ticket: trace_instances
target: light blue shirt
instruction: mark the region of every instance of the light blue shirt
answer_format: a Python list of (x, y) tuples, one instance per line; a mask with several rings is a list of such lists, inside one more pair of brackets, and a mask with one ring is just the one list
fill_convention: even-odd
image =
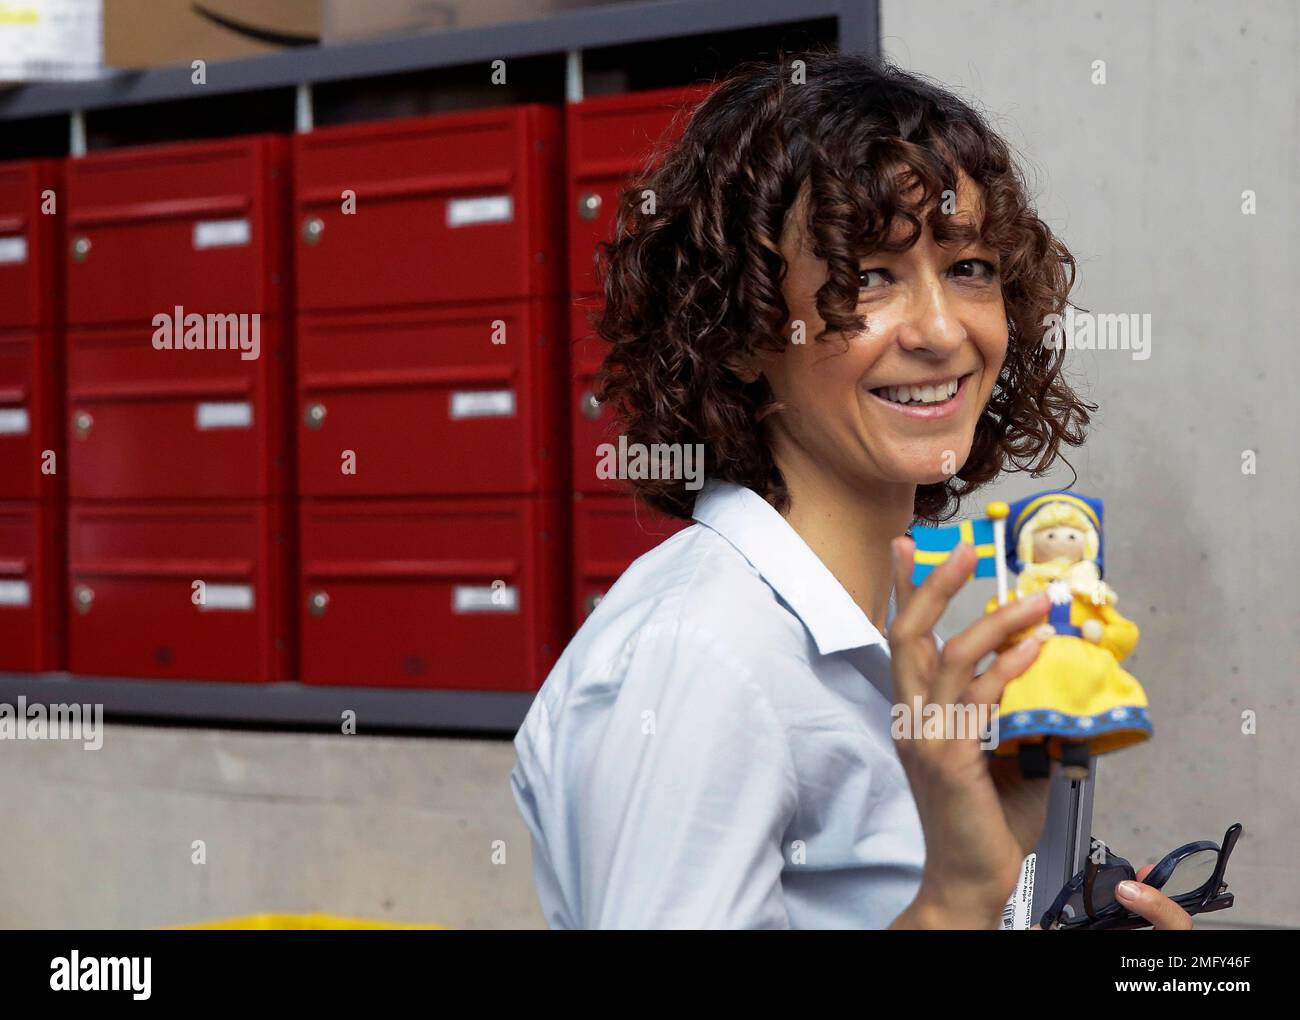
[(888, 644), (838, 581), (780, 514), (752, 490), (711, 480), (696, 499), (695, 524), (638, 559), (609, 591), (566, 649), (536, 697), (516, 737), (512, 790), (532, 837), (534, 877), (545, 920), (553, 928), (880, 928), (888, 926), (916, 896), (926, 855), (919, 816), (890, 735), (891, 683)]

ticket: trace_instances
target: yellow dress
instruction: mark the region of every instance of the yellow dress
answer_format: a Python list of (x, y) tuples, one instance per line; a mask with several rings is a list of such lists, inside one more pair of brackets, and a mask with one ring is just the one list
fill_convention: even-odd
[[(1137, 647), (1139, 628), (1107, 604), (1096, 604), (1084, 594), (1072, 593), (1065, 627), (1064, 606), (1057, 607), (1052, 620), (1059, 632), (1044, 642), (1033, 664), (1004, 688), (998, 719), (998, 756), (1013, 756), (1021, 742), (1048, 740), (1050, 756), (1058, 757), (1061, 742), (1087, 742), (1093, 756), (1147, 740), (1152, 732), (1147, 698), (1139, 682), (1118, 664)], [(1099, 644), (1060, 630), (1081, 627), (1086, 620), (1100, 621), (1104, 631)], [(1017, 635), (1011, 644), (1032, 632), (1032, 628)], [(997, 600), (991, 599), (987, 611), (997, 610)]]

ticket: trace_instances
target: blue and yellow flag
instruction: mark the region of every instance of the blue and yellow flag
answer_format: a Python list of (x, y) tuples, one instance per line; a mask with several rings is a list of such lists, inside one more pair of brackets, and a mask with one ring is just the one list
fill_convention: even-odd
[(946, 560), (959, 543), (964, 542), (974, 545), (979, 556), (974, 574), (977, 577), (995, 577), (997, 573), (997, 560), (992, 519), (986, 517), (960, 522), (959, 524), (935, 528), (920, 526), (913, 526), (912, 534), (915, 544), (913, 583), (919, 585), (935, 567)]

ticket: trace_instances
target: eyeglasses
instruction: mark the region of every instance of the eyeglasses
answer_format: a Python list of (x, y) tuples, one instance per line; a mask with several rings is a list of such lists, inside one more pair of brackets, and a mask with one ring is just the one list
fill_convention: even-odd
[[(1094, 838), (1087, 867), (1068, 881), (1040, 921), (1041, 929), (1131, 929), (1148, 926), (1150, 922), (1126, 909), (1117, 899), (1116, 888), (1123, 880), (1137, 881), (1135, 870), (1127, 860), (1111, 853), (1108, 847)], [(1242, 831), (1241, 823), (1235, 823), (1226, 831), (1222, 844), (1200, 841), (1184, 845), (1167, 855), (1142, 879), (1142, 883), (1162, 891), (1191, 915), (1230, 908), (1235, 901), (1224, 880), (1228, 859)]]

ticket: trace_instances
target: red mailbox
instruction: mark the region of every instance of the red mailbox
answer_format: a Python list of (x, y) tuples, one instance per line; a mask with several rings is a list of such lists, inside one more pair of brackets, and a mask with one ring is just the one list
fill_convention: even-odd
[(58, 499), (63, 470), (62, 407), (59, 372), (60, 357), (55, 332), (47, 328), (35, 329), (0, 329), (0, 499)]
[(304, 501), (301, 508), (301, 639), (302, 681), (316, 684), (494, 690), (536, 690), (562, 649), (567, 621), (567, 550), (560, 496), (533, 496), (507, 499), (392, 501)]
[(60, 165), (52, 160), (0, 163), (0, 328), (48, 326), (55, 322), (58, 297), (56, 284), (57, 262), (54, 249), (57, 242), (59, 216), (64, 198), (60, 191)]
[(0, 499), (58, 499), (62, 452), (62, 360), (58, 334), (59, 311), (57, 243), (60, 202), (60, 166), (51, 160), (0, 164)]
[(575, 492), (573, 504), (573, 535), (575, 588), (574, 629), (581, 625), (604, 594), (633, 561), (671, 536), (689, 526), (689, 522), (661, 515), (629, 496), (608, 495), (592, 496)]
[(62, 597), (63, 543), (63, 511), (59, 504), (49, 501), (0, 502), (0, 671), (36, 672), (62, 669), (63, 637), (65, 615)]
[(110, 150), (71, 160), (67, 164), (66, 310), (69, 324), (123, 323), (150, 324), (159, 313), (236, 314), (279, 314), (284, 271), (284, 221), (287, 184), (285, 139), (273, 136), (253, 136), (220, 141)]
[(69, 519), (69, 669), (82, 675), (259, 682), (290, 679), (294, 642), (289, 607), (291, 517), (281, 501), (73, 505)]
[(694, 86), (592, 98), (566, 107), (566, 118), (569, 225), (569, 286), (573, 295), (598, 293), (593, 264), (598, 242), (612, 238), (617, 204), (630, 178), (643, 169), (662, 146), (676, 139), (684, 128), (690, 112), (708, 95), (713, 86)]
[(559, 295), (563, 287), (559, 242), (563, 193), (559, 111), (541, 105), (521, 105), (488, 110), (321, 129), (295, 137), (295, 192), (298, 307), (303, 310), (348, 310), (385, 312), (393, 307)]
[(381, 317), (350, 314), (304, 317), (299, 324), (299, 492), (314, 496), (514, 495), (561, 491), (566, 484), (567, 437), (563, 409), (564, 324), (559, 302), (533, 300), (394, 310)]
[(258, 498), (287, 492), (293, 481), (286, 435), (290, 411), (282, 320), (271, 318), (247, 327), (256, 333), (260, 350), (257, 360), (245, 360), (239, 350), (156, 350), (142, 331), (131, 327), (70, 328), (67, 335), (68, 357), (67, 417), (70, 490), (71, 498), (193, 499)]
[(625, 494), (629, 491), (625, 481), (598, 477), (597, 468), (603, 444), (617, 443), (617, 427), (611, 410), (596, 399), (593, 385), (609, 345), (595, 335), (590, 319), (599, 305), (595, 298), (575, 298), (570, 307), (570, 355), (569, 414), (573, 490), (593, 494)]
[(292, 472), (286, 436), (291, 414), (284, 292), (287, 281), (288, 144), (282, 137), (254, 136), (223, 141), (124, 149), (93, 153), (68, 163), (67, 314), (67, 399), (65, 427), (69, 445), (69, 491), (72, 499), (247, 499), (277, 496), (291, 491)]

